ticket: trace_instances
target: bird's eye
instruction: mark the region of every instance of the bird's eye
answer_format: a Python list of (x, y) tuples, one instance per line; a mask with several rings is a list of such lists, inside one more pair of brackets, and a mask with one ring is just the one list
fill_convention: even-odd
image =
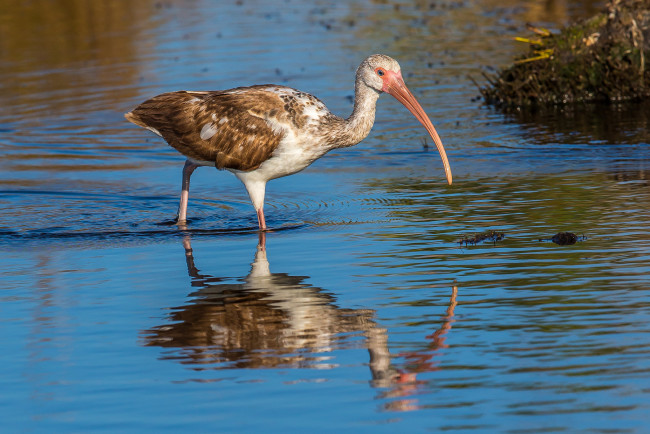
[(376, 74), (381, 77), (384, 76), (385, 72), (383, 69), (379, 68), (376, 70)]

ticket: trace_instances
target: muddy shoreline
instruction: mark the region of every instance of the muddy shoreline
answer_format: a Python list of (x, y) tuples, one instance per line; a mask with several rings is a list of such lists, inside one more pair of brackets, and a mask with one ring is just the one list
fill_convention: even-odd
[(486, 103), (508, 111), (586, 102), (616, 103), (623, 101), (640, 101), (650, 97), (650, 73), (646, 65), (650, 49), (650, 2), (638, 0), (616, 0), (609, 3), (600, 13), (562, 29), (557, 34), (528, 24), (530, 35), (516, 39), (529, 45), (528, 53), (516, 59), (513, 64), (491, 75), (484, 74), (487, 84), (478, 88)]

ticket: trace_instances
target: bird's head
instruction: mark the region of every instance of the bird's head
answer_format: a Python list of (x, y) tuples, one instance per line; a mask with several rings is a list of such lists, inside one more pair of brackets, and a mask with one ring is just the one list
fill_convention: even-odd
[(431, 122), (421, 106), (413, 95), (406, 86), (401, 73), (401, 69), (397, 61), (388, 56), (380, 54), (375, 54), (367, 58), (362, 62), (357, 71), (357, 79), (362, 81), (368, 87), (380, 93), (385, 92), (390, 94), (403, 104), (420, 122), (427, 130), (433, 140), (442, 159), (448, 184), (452, 185), (452, 178), (451, 169), (443, 146), (441, 140)]

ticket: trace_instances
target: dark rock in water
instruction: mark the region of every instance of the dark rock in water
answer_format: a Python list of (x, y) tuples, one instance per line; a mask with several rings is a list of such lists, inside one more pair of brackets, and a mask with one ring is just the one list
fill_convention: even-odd
[(569, 232), (561, 232), (554, 235), (551, 239), (551, 241), (559, 245), (570, 245), (574, 244), (578, 241), (578, 237), (576, 234)]
[(612, 0), (601, 13), (563, 29), (559, 34), (553, 34), (547, 30), (528, 26), (536, 34), (530, 38), (516, 38), (530, 45), (530, 53), (514, 61), (513, 65), (491, 76), (484, 74), (489, 83), (486, 87), (480, 87), (480, 92), (487, 103), (509, 110), (579, 102), (618, 102), (626, 100), (640, 100), (650, 98), (650, 67), (646, 67), (646, 58), (650, 59), (650, 3), (646, 0)]

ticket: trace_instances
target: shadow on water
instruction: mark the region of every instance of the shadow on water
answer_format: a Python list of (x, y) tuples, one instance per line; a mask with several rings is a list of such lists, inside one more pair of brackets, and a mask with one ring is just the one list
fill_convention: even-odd
[[(197, 370), (213, 370), (251, 368), (301, 368), (334, 369), (339, 367), (331, 353), (336, 350), (352, 347), (354, 337), (363, 336), (363, 345), (368, 351), (372, 387), (383, 389), (377, 398), (391, 400), (383, 405), (384, 410), (399, 411), (418, 409), (417, 400), (412, 397), (424, 382), (416, 378), (419, 373), (436, 371), (438, 367), (434, 359), (438, 351), (449, 346), (445, 343), (446, 335), (453, 325), (458, 288), (454, 284), (442, 326), (427, 337), (422, 349), (391, 354), (388, 345), (388, 331), (375, 321), (376, 311), (369, 309), (350, 309), (337, 306), (335, 297), (326, 290), (307, 284), (308, 276), (293, 276), (283, 273), (271, 273), (266, 249), (266, 234), (260, 232), (258, 244), (249, 274), (234, 284), (231, 278), (222, 278), (201, 272), (196, 266), (189, 233), (183, 239), (187, 269), (194, 292), (189, 294), (191, 301), (185, 305), (172, 308), (168, 323), (142, 331), (143, 345), (161, 347), (168, 350), (160, 355), (161, 360), (173, 360)], [(396, 366), (392, 361), (398, 356), (405, 361)]]

